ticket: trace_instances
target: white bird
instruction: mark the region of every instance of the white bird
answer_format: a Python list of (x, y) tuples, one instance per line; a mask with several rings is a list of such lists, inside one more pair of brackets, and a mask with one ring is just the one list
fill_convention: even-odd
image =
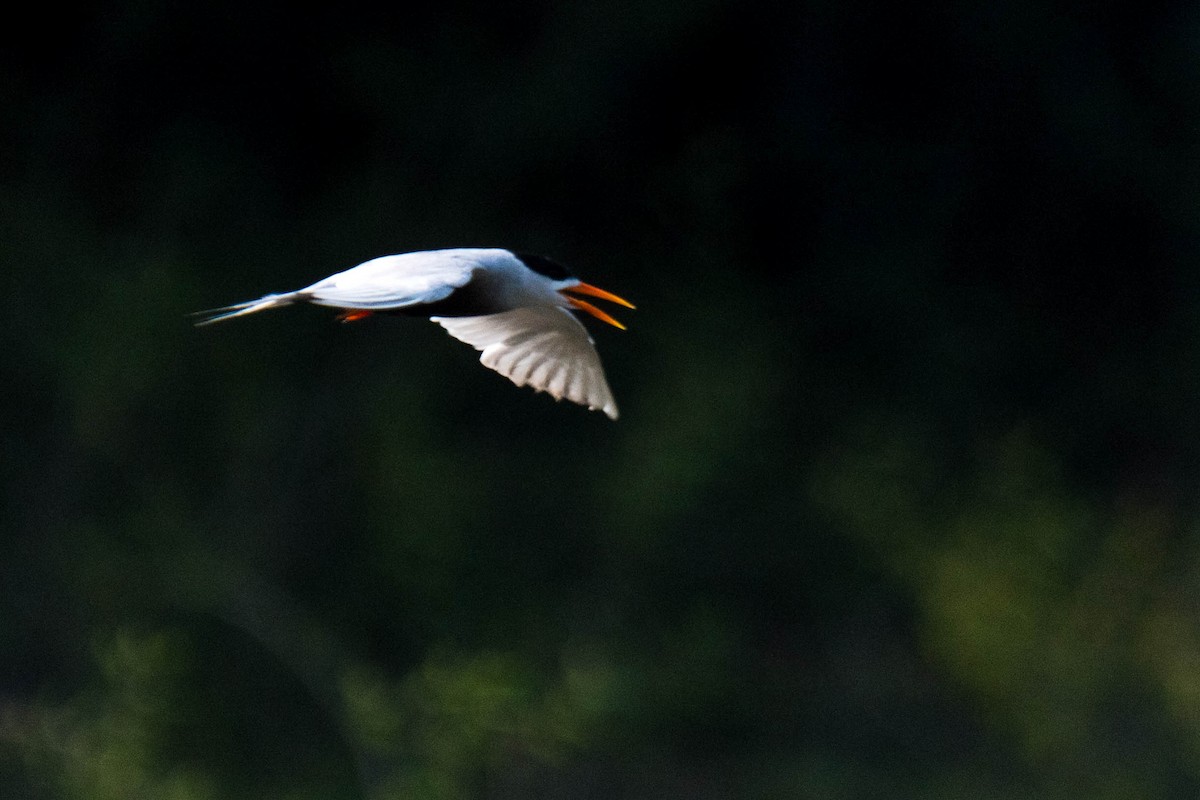
[(613, 420), (619, 415), (591, 336), (569, 310), (580, 310), (619, 328), (626, 327), (595, 305), (566, 293), (584, 294), (634, 308), (627, 300), (574, 278), (565, 267), (548, 258), (501, 249), (463, 248), (406, 253), (375, 258), (298, 290), (202, 312), (201, 326), (299, 302), (343, 309), (339, 319), (349, 322), (379, 313), (427, 316), (454, 336), (482, 351), (480, 362), (521, 386), (527, 385), (604, 413)]

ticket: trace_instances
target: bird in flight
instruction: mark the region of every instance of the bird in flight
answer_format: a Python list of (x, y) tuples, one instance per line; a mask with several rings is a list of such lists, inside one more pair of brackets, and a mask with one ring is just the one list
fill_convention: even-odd
[(633, 305), (621, 297), (579, 280), (560, 264), (548, 258), (496, 248), (457, 248), (407, 253), (376, 258), (295, 291), (264, 296), (259, 299), (197, 313), (200, 326), (301, 302), (341, 309), (340, 321), (355, 321), (379, 313), (429, 317), (452, 336), (482, 351), (480, 362), (516, 383), (601, 411), (614, 421), (619, 414), (592, 339), (570, 310), (581, 311), (619, 328), (626, 327), (600, 308), (574, 295), (595, 297), (633, 309)]

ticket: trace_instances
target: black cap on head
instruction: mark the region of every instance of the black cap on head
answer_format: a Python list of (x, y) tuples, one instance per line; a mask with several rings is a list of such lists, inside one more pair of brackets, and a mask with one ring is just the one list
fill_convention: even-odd
[(552, 259), (538, 255), (523, 253), (513, 253), (520, 260), (532, 270), (552, 280), (559, 281), (574, 277), (567, 268)]

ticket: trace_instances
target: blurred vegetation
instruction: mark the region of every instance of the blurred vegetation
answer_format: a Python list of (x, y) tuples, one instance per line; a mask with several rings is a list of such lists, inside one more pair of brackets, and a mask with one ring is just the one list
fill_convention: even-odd
[[(921, 8), (858, 3), (466, 2), (299, 10), (279, 4), (95, 4), (64, 14), (34, 7), (0, 47), (0, 226), (8, 281), (0, 333), (7, 371), (0, 436), (0, 796), (18, 798), (279, 798), (1113, 798), (1194, 797), (1200, 788), (1200, 543), (1195, 493), (1200, 450), (1200, 185), (1197, 158), (1200, 10), (1189, 4), (947, 3)], [(299, 308), (196, 331), (186, 313), (296, 287), (379, 254), (474, 244), (544, 252), (638, 303), (627, 333), (595, 331), (623, 416), (619, 423), (511, 386), (433, 325), (399, 318), (336, 326), (326, 309)]]

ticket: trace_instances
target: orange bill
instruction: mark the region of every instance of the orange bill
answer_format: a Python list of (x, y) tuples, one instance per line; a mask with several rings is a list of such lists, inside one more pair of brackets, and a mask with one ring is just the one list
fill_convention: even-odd
[(567, 300), (571, 307), (581, 310), (603, 321), (620, 329), (625, 330), (627, 327), (605, 312), (592, 304), (574, 297), (567, 296)]
[(367, 318), (373, 314), (372, 310), (346, 310), (336, 317), (337, 320), (344, 323), (348, 322), (352, 322)]
[(632, 309), (636, 308), (633, 304), (622, 298), (612, 293), (589, 284), (581, 283), (565, 288), (563, 291), (588, 295), (619, 304), (628, 308)]

